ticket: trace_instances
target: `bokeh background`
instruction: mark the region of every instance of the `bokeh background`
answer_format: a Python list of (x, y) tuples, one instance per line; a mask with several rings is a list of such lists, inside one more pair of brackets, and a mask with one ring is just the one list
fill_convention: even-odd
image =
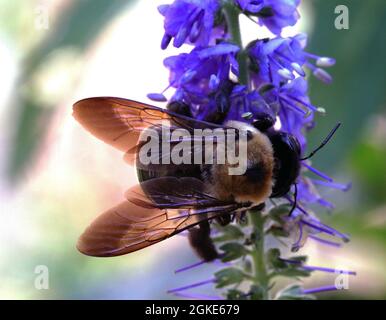
[[(146, 93), (160, 91), (167, 85), (167, 73), (162, 64), (164, 57), (177, 53), (172, 49), (162, 53), (159, 43), (163, 33), (162, 19), (155, 6), (169, 1), (109, 0), (0, 0), (0, 299), (172, 299), (165, 292), (171, 288), (209, 278), (216, 265), (203, 266), (181, 274), (174, 274), (174, 270), (197, 260), (184, 237), (176, 237), (137, 253), (117, 258), (101, 259), (82, 256), (75, 248), (77, 237), (96, 215), (121, 200), (124, 190), (136, 182), (135, 172), (121, 160), (121, 154), (86, 133), (71, 117), (71, 106), (78, 99), (91, 96), (111, 95), (146, 101)], [(328, 109), (327, 116), (319, 116), (317, 128), (310, 135), (311, 144), (317, 144), (337, 121), (343, 121), (343, 126), (330, 145), (313, 160), (316, 166), (343, 182), (352, 181), (353, 187), (349, 193), (330, 192), (329, 198), (338, 207), (332, 214), (321, 211), (320, 215), (327, 223), (352, 235), (352, 241), (342, 248), (330, 248), (308, 243), (302, 252), (310, 254), (309, 264), (357, 270), (358, 276), (350, 278), (350, 290), (319, 294), (320, 299), (386, 299), (386, 66), (384, 60), (386, 56), (386, 4), (384, 0), (316, 1), (304, 0), (301, 8), (302, 20), (294, 27), (284, 31), (289, 35), (302, 30), (310, 34), (309, 52), (336, 57), (337, 65), (329, 70), (334, 78), (333, 84), (326, 86), (314, 79), (310, 80), (310, 93), (314, 104)], [(349, 30), (338, 30), (334, 28), (335, 6), (345, 4), (349, 9)], [(42, 265), (49, 269), (49, 290), (35, 289), (36, 268)], [(334, 276), (317, 273), (305, 282), (304, 287), (333, 284)], [(256, 36), (256, 25), (243, 20), (244, 35), (252, 40)], [(198, 291), (209, 292), (211, 288), (203, 287)]]

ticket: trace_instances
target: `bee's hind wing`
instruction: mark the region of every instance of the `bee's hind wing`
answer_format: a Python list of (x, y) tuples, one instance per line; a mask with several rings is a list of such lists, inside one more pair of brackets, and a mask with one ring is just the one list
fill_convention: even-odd
[(80, 251), (87, 255), (105, 257), (123, 255), (146, 247), (166, 239), (201, 222), (218, 217), (223, 214), (228, 214), (237, 211), (240, 207), (239, 203), (221, 201), (204, 191), (204, 185), (200, 180), (193, 178), (184, 178), (164, 177), (147, 181), (128, 190), (126, 194), (127, 200), (108, 210), (97, 218), (85, 231), (81, 236), (77, 246)]

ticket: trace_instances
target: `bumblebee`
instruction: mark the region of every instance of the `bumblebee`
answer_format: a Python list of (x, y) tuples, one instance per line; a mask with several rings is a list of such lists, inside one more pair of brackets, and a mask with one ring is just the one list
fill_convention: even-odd
[[(196, 120), (191, 115), (188, 105), (171, 103), (166, 110), (135, 101), (112, 97), (87, 98), (74, 104), (73, 115), (82, 126), (96, 137), (125, 153), (124, 159), (129, 163), (136, 166), (140, 183), (127, 191), (123, 202), (101, 214), (85, 231), (79, 239), (77, 246), (80, 252), (91, 256), (106, 257), (122, 255), (141, 249), (171, 237), (188, 229), (190, 243), (200, 257), (207, 261), (215, 260), (219, 256), (210, 237), (210, 220), (216, 220), (223, 226), (253, 207), (264, 205), (266, 199), (280, 197), (287, 194), (299, 175), (301, 161), (308, 158), (301, 158), (301, 150), (299, 142), (294, 135), (273, 129), (274, 121), (269, 115), (262, 114), (251, 124), (235, 121), (229, 121), (223, 124)], [(184, 129), (194, 135), (194, 129), (227, 129), (232, 128), (239, 132), (243, 129), (247, 134), (246, 147), (247, 167), (243, 175), (228, 175), (229, 163), (218, 164), (214, 158), (211, 164), (158, 164), (144, 165), (138, 161), (138, 154), (143, 144), (141, 134), (150, 128), (161, 131), (165, 127)], [(323, 147), (335, 132), (339, 124), (323, 142), (310, 156)], [(181, 141), (171, 141), (174, 145)]]

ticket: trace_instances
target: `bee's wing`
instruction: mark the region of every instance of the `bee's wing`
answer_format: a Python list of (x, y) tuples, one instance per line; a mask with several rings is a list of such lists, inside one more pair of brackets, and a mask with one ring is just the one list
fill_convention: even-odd
[[(140, 149), (148, 142), (140, 142), (135, 146), (127, 151), (124, 156), (124, 160), (131, 165), (136, 165), (136, 167), (144, 170), (161, 171), (175, 166), (170, 160), (172, 154), (171, 151), (174, 147), (182, 142), (186, 142), (189, 147), (185, 149), (186, 144), (184, 147), (184, 157), (188, 157), (193, 164), (198, 159), (200, 159), (198, 163), (204, 163), (205, 155), (203, 143), (210, 143), (214, 146), (217, 146), (221, 142), (225, 142), (230, 135), (224, 136), (222, 137), (209, 134), (207, 136), (203, 137), (192, 135), (188, 135), (178, 138), (174, 138), (171, 136), (161, 136), (161, 132), (158, 133), (159, 139), (163, 143), (169, 143), (170, 147), (169, 151), (165, 152), (160, 143), (157, 154), (152, 154), (152, 160), (157, 160), (151, 163), (142, 164), (140, 160), (138, 162)], [(184, 167), (188, 168), (191, 164), (182, 164), (178, 165), (180, 169)]]
[(131, 150), (136, 150), (136, 148), (140, 134), (144, 129), (151, 127), (160, 128), (171, 123), (176, 127), (185, 129), (191, 131), (195, 128), (218, 128), (222, 126), (197, 120), (187, 117), (159, 108), (146, 104), (126, 99), (111, 97), (96, 97), (94, 98), (89, 98), (76, 102), (73, 107), (73, 116), (81, 125), (95, 136), (105, 142), (124, 152)]
[(220, 215), (234, 212), (242, 206), (238, 203), (221, 201), (203, 191), (204, 187), (200, 180), (193, 178), (184, 178), (164, 177), (146, 181), (130, 189), (126, 194), (127, 200), (110, 209), (98, 217), (85, 231), (81, 236), (78, 243), (78, 250), (87, 255), (105, 257), (123, 255), (146, 247), (168, 238), (203, 221), (214, 218)]

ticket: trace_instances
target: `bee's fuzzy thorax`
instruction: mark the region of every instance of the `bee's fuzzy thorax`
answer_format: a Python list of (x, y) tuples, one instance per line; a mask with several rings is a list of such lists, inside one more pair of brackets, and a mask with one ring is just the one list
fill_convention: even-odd
[[(239, 202), (246, 201), (252, 201), (256, 203), (262, 203), (269, 197), (272, 191), (273, 181), (274, 158), (272, 145), (268, 137), (255, 128), (248, 126), (247, 130), (252, 132), (251, 138), (247, 142), (247, 170), (254, 169), (254, 174), (252, 179), (246, 172), (242, 175), (229, 175), (229, 164), (219, 165), (213, 165), (210, 170), (211, 182), (210, 188), (212, 192), (222, 199), (232, 198)], [(246, 124), (234, 121), (230, 121), (226, 125), (236, 128), (241, 128), (242, 125), (245, 129)]]

